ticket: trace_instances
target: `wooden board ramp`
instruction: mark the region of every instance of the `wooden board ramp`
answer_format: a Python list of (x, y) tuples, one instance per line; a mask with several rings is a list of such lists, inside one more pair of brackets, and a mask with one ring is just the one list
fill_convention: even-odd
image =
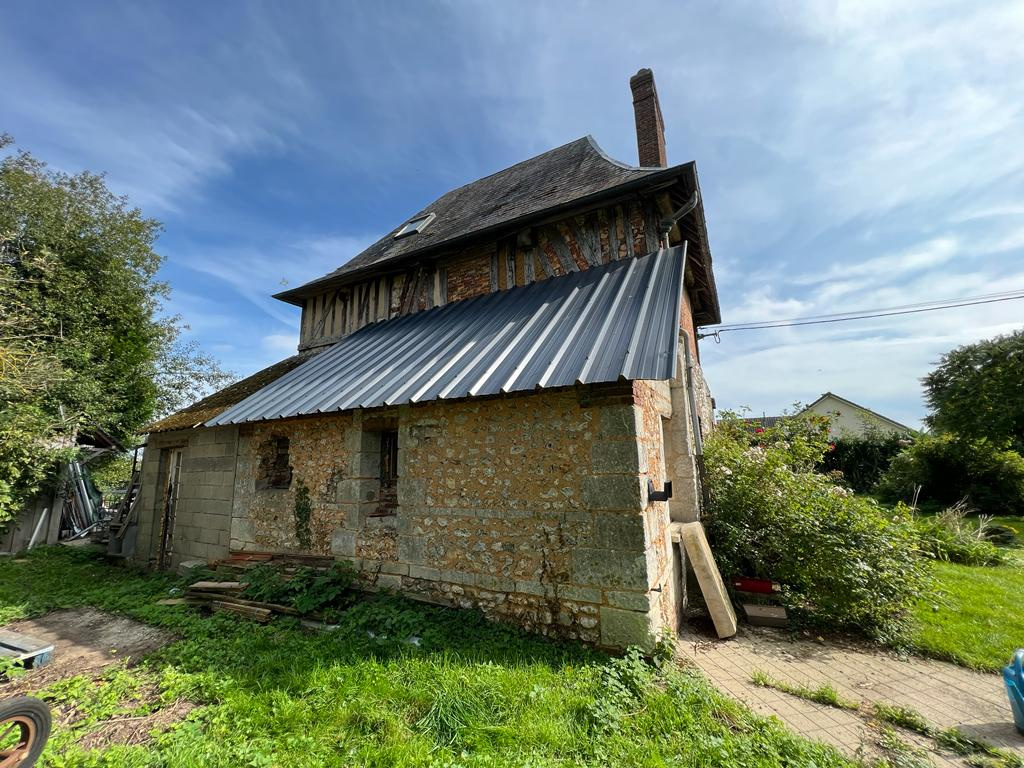
[(735, 635), (737, 630), (737, 620), (731, 601), (707, 540), (703, 525), (699, 522), (673, 523), (673, 539), (682, 542), (687, 557), (693, 568), (717, 633), (721, 640)]
[(54, 648), (53, 644), (19, 633), (4, 630), (0, 630), (0, 655), (22, 662), (26, 668), (35, 668), (43, 666), (50, 661)]

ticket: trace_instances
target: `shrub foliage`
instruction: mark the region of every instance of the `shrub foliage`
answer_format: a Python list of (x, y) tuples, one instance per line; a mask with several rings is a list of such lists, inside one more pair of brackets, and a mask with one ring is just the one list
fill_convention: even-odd
[(1024, 457), (1014, 451), (1002, 448), (988, 440), (976, 440), (946, 434), (935, 437), (923, 436), (896, 457), (879, 481), (877, 492), (884, 499), (892, 501), (912, 501), (916, 488), (920, 487), (920, 501), (952, 506), (965, 498), (972, 507), (985, 514), (1004, 516), (1024, 514)]
[(783, 585), (783, 599), (796, 623), (864, 633), (881, 641), (899, 642), (906, 638), (912, 607), (926, 583), (925, 562), (917, 553), (918, 538), (911, 517), (901, 509), (891, 512), (832, 483), (828, 477), (814, 471), (828, 447), (827, 432), (821, 419), (793, 418), (763, 432), (752, 446), (750, 432), (736, 419), (724, 418), (706, 444), (707, 484), (710, 498), (707, 525), (721, 570), (727, 576), (742, 575), (774, 579)]
[(826, 473), (841, 472), (843, 483), (853, 490), (862, 493), (869, 492), (888, 468), (893, 460), (908, 444), (907, 438), (897, 433), (873, 429), (869, 429), (862, 435), (853, 435), (840, 437), (833, 442), (830, 449), (823, 456), (820, 469)]
[(938, 366), (923, 379), (925, 395), (931, 410), (926, 422), (936, 431), (956, 433), (969, 438), (994, 440), (1001, 443), (1006, 442), (1020, 452), (1024, 452), (1024, 399), (1021, 395), (1021, 383), (1024, 379), (1024, 329), (1010, 334), (959, 347), (943, 355)]
[(965, 503), (959, 503), (934, 516), (928, 515), (917, 518), (916, 523), (920, 538), (920, 547), (923, 554), (934, 559), (970, 565), (989, 566), (1002, 564), (1008, 560), (1007, 552), (987, 540), (989, 518), (981, 517), (975, 525), (965, 519), (970, 509)]
[(163, 259), (154, 250), (161, 225), (109, 191), (102, 176), (84, 172), (73, 176), (54, 171), (28, 153), (14, 151), (12, 137), (0, 133), (0, 404), (0, 523), (15, 516), (40, 489), (57, 462), (71, 458), (76, 432), (100, 429), (125, 442), (154, 415), (181, 407), (205, 390), (230, 380), (212, 359), (181, 338), (182, 322), (164, 311), (169, 288), (156, 277)]

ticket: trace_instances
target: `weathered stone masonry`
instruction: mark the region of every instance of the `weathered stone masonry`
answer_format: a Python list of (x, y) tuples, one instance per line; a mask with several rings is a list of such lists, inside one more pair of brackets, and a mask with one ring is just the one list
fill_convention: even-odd
[[(677, 626), (676, 595), (667, 503), (646, 503), (648, 476), (659, 490), (665, 483), (661, 417), (672, 409), (664, 388), (636, 382), (495, 398), (438, 403), (255, 424), (239, 428), (201, 429), (152, 436), (150, 448), (188, 443), (186, 466), (196, 467), (183, 482), (177, 524), (189, 526), (180, 539), (197, 539), (192, 501), (185, 505), (186, 483), (206, 481), (187, 491), (189, 500), (208, 493), (203, 520), (214, 528), (208, 546), (175, 548), (175, 558), (225, 556), (228, 549), (299, 551), (296, 505), (301, 493), (309, 493), (309, 549), (352, 561), (369, 581), (432, 601), (482, 610), (490, 616), (538, 631), (617, 647), (650, 640), (662, 626)], [(380, 428), (396, 425), (399, 439), (398, 506), (394, 515), (376, 516)], [(256, 490), (262, 446), (287, 436), (293, 481), (287, 490)], [(237, 467), (230, 490), (219, 484), (225, 478), (203, 475), (201, 459), (222, 458)], [(146, 471), (157, 465), (159, 450), (147, 450)], [(200, 456), (233, 446), (236, 456)]]

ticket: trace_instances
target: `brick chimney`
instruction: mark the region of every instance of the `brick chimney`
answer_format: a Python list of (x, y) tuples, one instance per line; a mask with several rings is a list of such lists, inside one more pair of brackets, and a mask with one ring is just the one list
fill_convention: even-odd
[(663, 120), (652, 71), (646, 67), (638, 71), (630, 80), (634, 108), (639, 160), (639, 165), (645, 167), (667, 167), (667, 159)]

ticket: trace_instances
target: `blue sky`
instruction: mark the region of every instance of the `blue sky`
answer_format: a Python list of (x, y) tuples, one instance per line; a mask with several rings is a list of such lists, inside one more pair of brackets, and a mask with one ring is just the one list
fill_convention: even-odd
[[(106, 171), (109, 185), (166, 225), (158, 247), (167, 260), (162, 275), (174, 289), (170, 309), (184, 316), (196, 340), (238, 374), (247, 374), (294, 351), (299, 310), (268, 298), (271, 293), (332, 270), (442, 192), (590, 132), (610, 155), (630, 163), (637, 159), (628, 78), (641, 66), (653, 67), (665, 116), (669, 161), (697, 160), (725, 321), (752, 321), (895, 305), (1024, 287), (1024, 4), (992, 2), (783, 2), (681, 3), (285, 2), (44, 3), (6, 2), (0, 44), (4, 89), (0, 131), (60, 169)], [(730, 334), (702, 345), (703, 366), (720, 406), (770, 413), (830, 390), (913, 425), (925, 414), (918, 380), (945, 349), (1024, 325), (1024, 301), (864, 322)]]

